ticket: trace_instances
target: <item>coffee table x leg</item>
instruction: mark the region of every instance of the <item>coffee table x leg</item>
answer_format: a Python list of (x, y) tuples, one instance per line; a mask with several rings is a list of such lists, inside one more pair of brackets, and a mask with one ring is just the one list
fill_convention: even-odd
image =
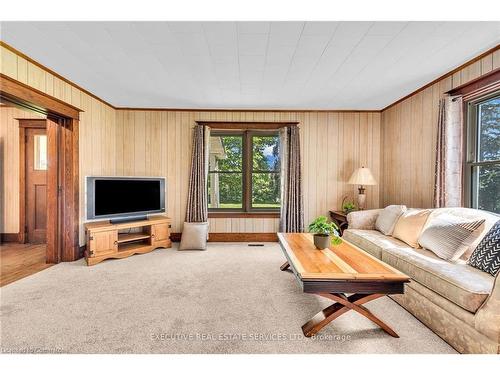
[(383, 329), (387, 333), (392, 336), (397, 338), (399, 337), (396, 332), (391, 329), (388, 325), (378, 318), (368, 309), (362, 305), (368, 302), (384, 296), (384, 294), (354, 294), (348, 297), (340, 293), (316, 293), (321, 296), (336, 301), (336, 302), (318, 313), (312, 319), (302, 326), (303, 333), (306, 337), (310, 337), (316, 334), (324, 327), (332, 321), (348, 311), (353, 310), (359, 313), (372, 321)]
[(288, 261), (286, 261), (281, 267), (280, 265), (280, 270), (283, 271), (287, 270), (290, 266), (290, 265)]

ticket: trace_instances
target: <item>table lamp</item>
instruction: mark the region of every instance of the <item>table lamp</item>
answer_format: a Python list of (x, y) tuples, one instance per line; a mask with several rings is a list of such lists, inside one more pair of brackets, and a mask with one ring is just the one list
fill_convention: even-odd
[(365, 186), (370, 185), (376, 185), (377, 183), (369, 169), (364, 167), (361, 167), (354, 171), (349, 180), (347, 184), (358, 185), (358, 193), (359, 191), (358, 200), (358, 208), (362, 211), (365, 207), (366, 198), (365, 191)]

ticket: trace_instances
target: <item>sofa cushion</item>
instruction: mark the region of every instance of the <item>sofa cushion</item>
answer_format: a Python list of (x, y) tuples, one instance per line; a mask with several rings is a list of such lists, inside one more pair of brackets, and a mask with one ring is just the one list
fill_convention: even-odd
[(359, 247), (379, 259), (382, 259), (382, 251), (388, 248), (397, 247), (412, 249), (408, 245), (401, 241), (392, 237), (384, 235), (378, 231), (374, 230), (348, 229), (343, 232), (343, 239)]
[(382, 233), (386, 235), (392, 235), (395, 225), (398, 219), (406, 209), (406, 206), (402, 205), (390, 205), (383, 209), (379, 214), (375, 223), (375, 229), (379, 230)]
[(482, 240), (472, 254), (468, 262), (473, 267), (489, 273), (493, 276), (496, 276), (500, 270), (500, 221), (498, 221), (491, 229)]
[(447, 260), (456, 260), (467, 251), (469, 247), (474, 241), (481, 231), (485, 220), (483, 219), (472, 221), (454, 215), (444, 214), (437, 217), (433, 218), (423, 231), (418, 240), (421, 246), (431, 251), (441, 258)]
[(358, 229), (375, 230), (375, 223), (379, 214), (383, 209), (372, 209), (370, 210), (365, 210), (353, 211), (347, 214), (347, 219), (349, 228), (354, 229)]
[(426, 210), (416, 209), (409, 209), (402, 214), (399, 218), (396, 224), (392, 235), (393, 237), (401, 240), (409, 245), (414, 248), (419, 248), (418, 239), (431, 211), (427, 209)]
[(434, 209), (428, 220), (424, 230), (433, 220), (433, 219), (442, 215), (454, 215), (467, 220), (468, 221), (473, 221), (483, 219), (485, 220), (484, 225), (479, 228), (477, 235), (470, 244), (469, 248), (466, 251), (460, 258), (465, 261), (469, 259), (472, 253), (482, 239), (497, 221), (500, 220), (500, 215), (492, 213), (487, 211), (469, 208), (453, 207), (451, 208), (442, 208)]
[(458, 263), (454, 263), (441, 259), (429, 251), (424, 249), (398, 248), (387, 248), (382, 253), (382, 260), (392, 266), (396, 268), (421, 284), (431, 289), (437, 293), (472, 313), (476, 312), (492, 291), (494, 283), (494, 277), (486, 273), (476, 269), (466, 264)]

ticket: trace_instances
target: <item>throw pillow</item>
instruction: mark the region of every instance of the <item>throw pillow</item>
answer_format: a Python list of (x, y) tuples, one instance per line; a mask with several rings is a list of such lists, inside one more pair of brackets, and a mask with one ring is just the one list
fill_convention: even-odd
[(192, 223), (185, 222), (183, 228), (181, 240), (178, 250), (206, 250), (207, 244), (208, 226), (208, 222)]
[(383, 209), (379, 214), (375, 223), (375, 228), (379, 231), (386, 235), (392, 235), (395, 225), (398, 219), (406, 210), (406, 206), (402, 205), (390, 205)]
[(476, 268), (489, 273), (494, 276), (496, 276), (500, 269), (500, 221), (498, 221), (490, 230), (481, 241), (470, 257), (468, 264)]
[(457, 216), (444, 214), (434, 218), (423, 231), (418, 241), (421, 246), (431, 251), (441, 258), (447, 260), (457, 260), (468, 248), (472, 239), (475, 238), (474, 233), (484, 224), (484, 219), (473, 221), (467, 221)]
[(396, 224), (392, 235), (393, 237), (401, 240), (409, 245), (414, 248), (419, 248), (418, 239), (427, 220), (432, 210), (411, 209), (404, 212), (399, 218)]

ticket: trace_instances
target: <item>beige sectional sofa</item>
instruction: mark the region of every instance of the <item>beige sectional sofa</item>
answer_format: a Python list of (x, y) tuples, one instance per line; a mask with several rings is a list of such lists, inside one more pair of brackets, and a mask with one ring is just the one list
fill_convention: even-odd
[[(467, 265), (466, 260), (470, 253), (455, 262), (443, 260), (430, 251), (423, 249), (416, 249), (399, 240), (375, 230), (375, 222), (380, 210), (355, 211), (348, 215), (349, 229), (344, 232), (343, 238), (410, 276), (412, 280), (406, 286), (404, 295), (393, 295), (393, 299), (410, 312), (461, 353), (500, 353), (500, 276), (494, 277), (487, 273)], [(500, 217), (484, 211), (464, 208), (443, 208), (433, 210), (427, 221), (442, 214), (456, 215), (468, 219), (485, 219), (485, 224), (478, 242)]]

